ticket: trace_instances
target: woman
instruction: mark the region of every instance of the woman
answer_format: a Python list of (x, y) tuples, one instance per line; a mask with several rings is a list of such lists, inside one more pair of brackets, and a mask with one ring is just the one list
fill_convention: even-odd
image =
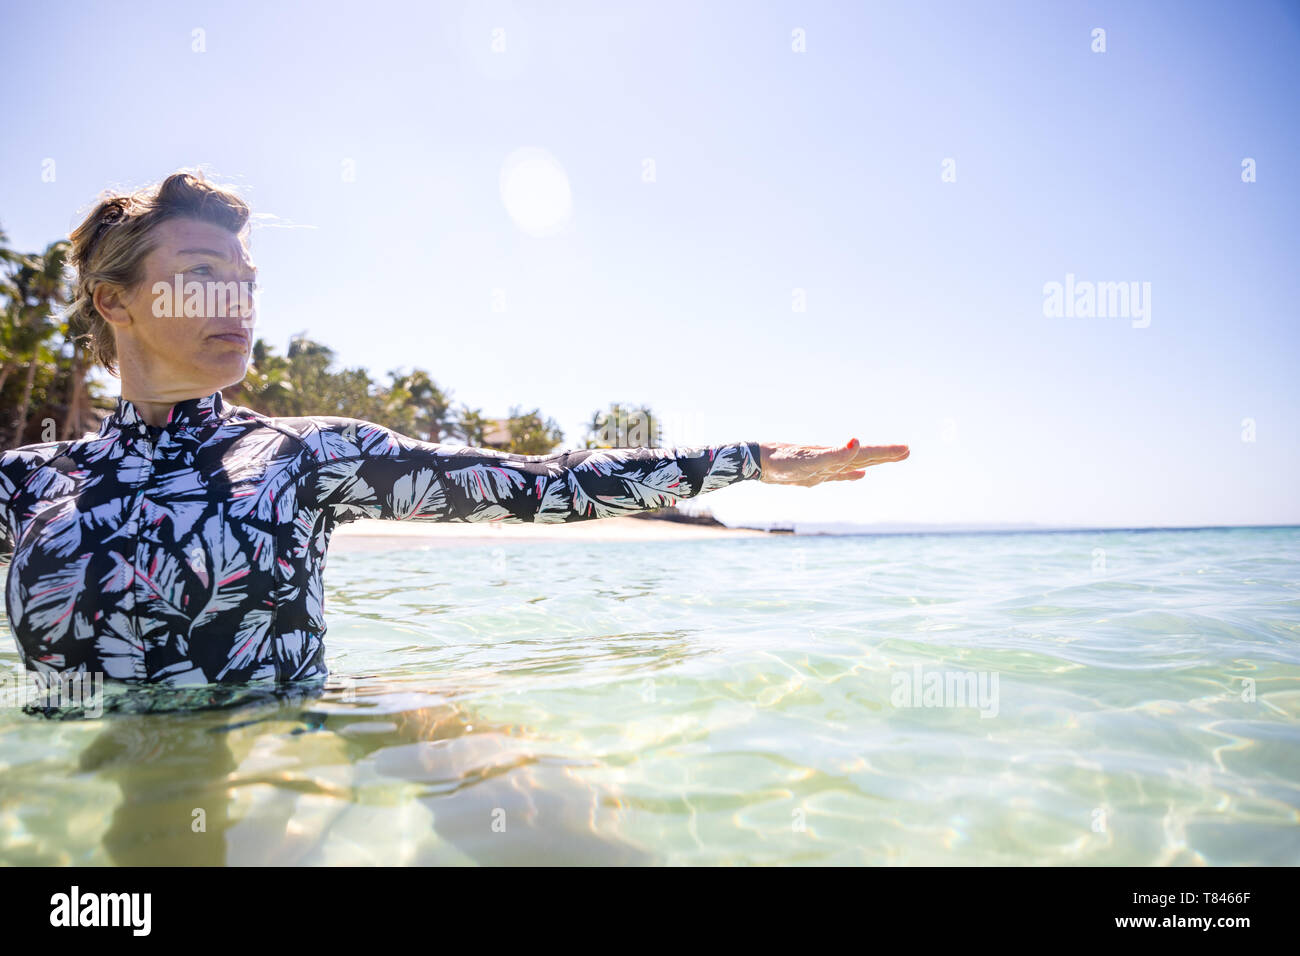
[[(45, 673), (98, 672), (107, 679), (143, 683), (190, 684), (304, 680), (325, 677), (322, 573), (333, 527), (360, 517), (446, 521), (573, 522), (649, 510), (749, 479), (804, 486), (863, 477), (866, 466), (908, 457), (904, 445), (828, 447), (749, 442), (690, 448), (638, 448), (523, 455), (419, 441), (365, 420), (329, 416), (271, 418), (227, 402), (220, 390), (244, 380), (255, 314), (247, 296), (216, 297), (214, 291), (250, 288), (256, 274), (244, 244), (250, 209), (237, 195), (183, 171), (148, 189), (104, 200), (70, 236), (77, 278), (71, 318), (88, 326), (97, 360), (121, 378), (122, 395), (95, 435), (8, 450), (0, 463), (0, 539), (10, 538), (14, 552), (6, 586), (6, 612), (27, 669)], [(189, 297), (192, 282), (209, 294)]]

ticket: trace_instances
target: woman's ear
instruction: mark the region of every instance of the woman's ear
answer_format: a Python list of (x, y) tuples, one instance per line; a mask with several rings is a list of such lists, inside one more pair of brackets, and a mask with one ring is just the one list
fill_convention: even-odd
[(109, 323), (116, 326), (125, 327), (129, 326), (132, 320), (126, 305), (125, 289), (110, 283), (104, 282), (97, 285), (92, 295), (92, 302), (97, 312)]

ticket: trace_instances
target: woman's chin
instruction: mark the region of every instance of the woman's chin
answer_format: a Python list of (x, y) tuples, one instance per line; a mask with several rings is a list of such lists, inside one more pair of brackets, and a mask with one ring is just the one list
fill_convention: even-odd
[(233, 349), (210, 353), (204, 356), (204, 367), (212, 370), (215, 375), (224, 379), (230, 378), (234, 381), (241, 381), (246, 373), (249, 362), (249, 357), (246, 353)]

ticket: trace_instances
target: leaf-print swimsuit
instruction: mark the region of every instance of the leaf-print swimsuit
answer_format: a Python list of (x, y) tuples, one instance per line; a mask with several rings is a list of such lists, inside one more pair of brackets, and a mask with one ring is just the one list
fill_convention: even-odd
[(165, 426), (150, 426), (123, 396), (95, 435), (7, 450), (0, 461), (0, 551), (7, 539), (13, 551), (5, 591), (7, 618), (28, 671), (102, 673), (105, 680), (165, 684), (303, 681), (326, 676), (322, 579), (328, 544), (334, 526), (363, 517), (439, 521), (570, 522), (622, 515), (663, 506), (760, 475), (759, 444), (751, 442), (696, 447), (583, 450), (531, 456), (416, 440), (371, 422), (339, 416), (269, 417), (230, 403), (218, 392), (174, 404)]

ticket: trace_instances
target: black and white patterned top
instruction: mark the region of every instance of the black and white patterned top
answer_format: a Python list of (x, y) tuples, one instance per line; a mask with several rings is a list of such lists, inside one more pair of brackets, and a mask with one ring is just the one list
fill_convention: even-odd
[(322, 578), (333, 527), (361, 517), (456, 522), (570, 522), (624, 515), (663, 506), (761, 475), (757, 441), (698, 447), (577, 450), (548, 455), (525, 455), (417, 440), (371, 422), (345, 417), (269, 417), (227, 402), (219, 391), (175, 404), (165, 426), (148, 426), (132, 403), (122, 398), (96, 434), (5, 451), (0, 462), (0, 551), (12, 551), (5, 592), (8, 621), (28, 671), (102, 673), (106, 680), (168, 684), (298, 681), (326, 676)]

